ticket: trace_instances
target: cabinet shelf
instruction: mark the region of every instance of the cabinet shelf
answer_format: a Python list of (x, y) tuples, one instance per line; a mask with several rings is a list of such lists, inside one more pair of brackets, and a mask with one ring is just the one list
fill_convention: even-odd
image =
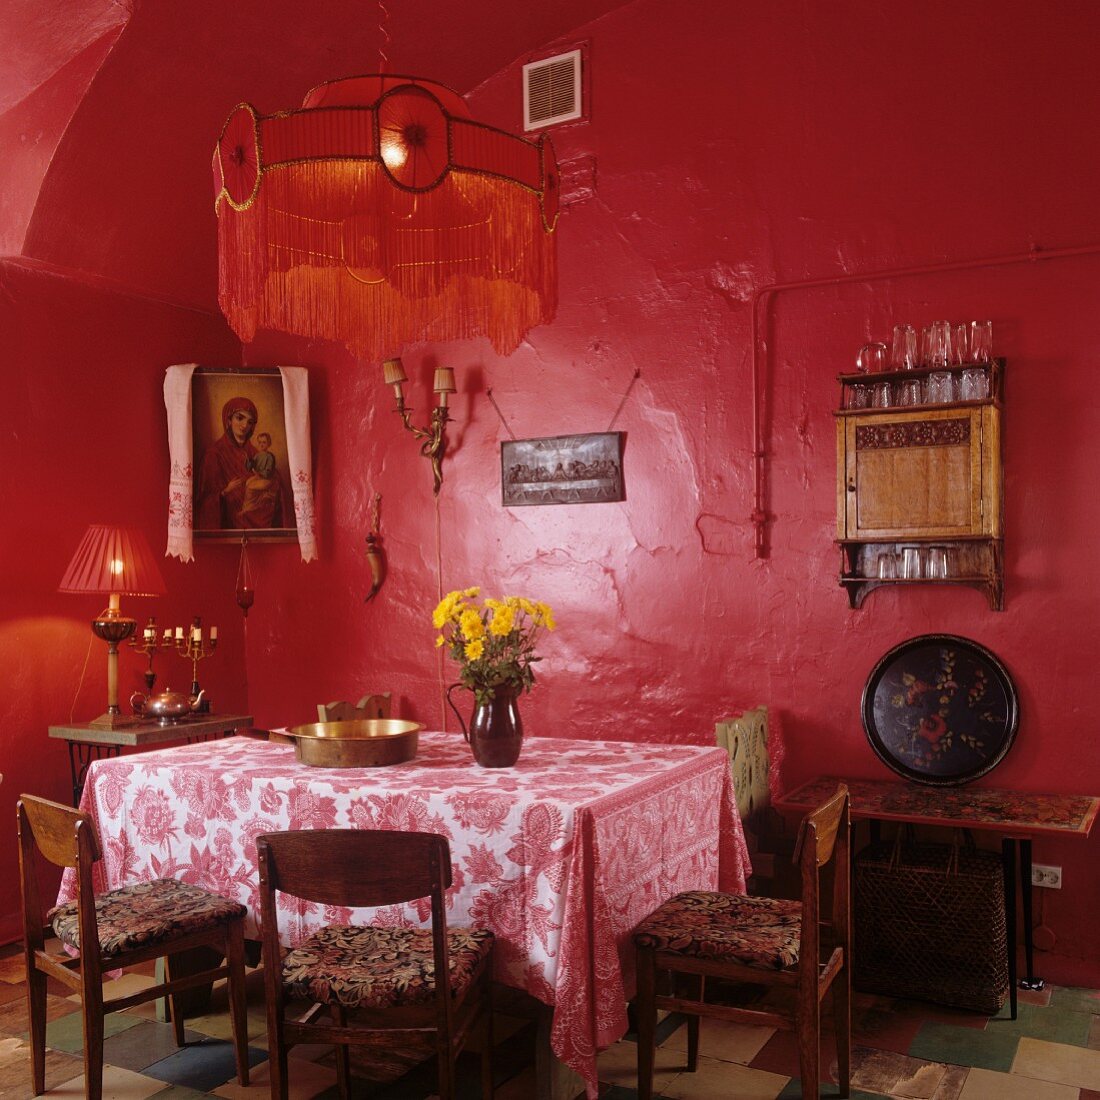
[[(837, 540), (842, 559), (839, 580), (853, 609), (860, 607), (869, 593), (882, 586), (937, 584), (970, 587), (984, 592), (992, 610), (1003, 610), (1002, 476), (1000, 423), (1004, 359), (989, 364), (990, 396), (982, 400), (880, 408), (841, 409), (836, 414), (838, 457), (837, 504)], [(947, 577), (878, 577), (878, 562), (883, 554), (894, 556), (899, 572), (903, 550), (910, 546), (925, 550), (932, 546), (945, 548), (948, 559)], [(843, 398), (851, 385), (927, 377), (936, 371), (924, 369), (840, 375)], [(953, 367), (947, 372), (957, 374), (970, 367)]]

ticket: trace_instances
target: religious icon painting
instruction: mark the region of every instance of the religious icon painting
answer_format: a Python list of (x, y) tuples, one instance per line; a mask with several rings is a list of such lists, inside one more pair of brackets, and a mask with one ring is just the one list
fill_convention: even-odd
[(617, 502), (625, 499), (623, 472), (624, 432), (608, 432), (502, 442), (502, 503), (507, 507), (556, 504)]
[(195, 538), (233, 540), (248, 539), (277, 540), (297, 538), (297, 528), (288, 442), (293, 426), (287, 423), (283, 379), (278, 369), (249, 369), (229, 370), (199, 367), (193, 372), (191, 392), (192, 430), (193, 527)]

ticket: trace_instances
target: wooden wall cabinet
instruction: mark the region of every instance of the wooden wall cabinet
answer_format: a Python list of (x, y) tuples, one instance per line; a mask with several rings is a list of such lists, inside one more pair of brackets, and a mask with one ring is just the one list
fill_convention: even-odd
[[(1003, 388), (1003, 360), (989, 365), (989, 396), (981, 400), (882, 408), (843, 408), (837, 412), (837, 540), (842, 552), (841, 584), (847, 591), (852, 608), (859, 607), (869, 592), (884, 584), (962, 584), (984, 590), (992, 609), (1003, 610), (1001, 409)], [(928, 547), (944, 548), (947, 560), (947, 577), (901, 577), (902, 555), (907, 547), (920, 548), (921, 563), (927, 565)], [(851, 405), (852, 387), (926, 380), (931, 371), (925, 369), (872, 375), (840, 375), (843, 406)], [(878, 564), (883, 555), (894, 555), (898, 577), (880, 577)], [(957, 378), (965, 368), (953, 368), (951, 372)]]

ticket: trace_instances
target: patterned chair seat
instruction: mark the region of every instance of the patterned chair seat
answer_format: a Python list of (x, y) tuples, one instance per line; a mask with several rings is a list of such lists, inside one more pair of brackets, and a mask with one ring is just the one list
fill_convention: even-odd
[[(159, 879), (150, 882), (136, 883), (96, 896), (95, 907), (102, 957), (107, 958), (213, 927), (245, 915), (244, 906), (195, 886), (172, 879)], [(64, 945), (80, 950), (80, 938), (77, 903), (73, 901), (49, 911), (47, 915), (56, 936)]]
[[(381, 1007), (427, 1003), (433, 999), (435, 972), (431, 929), (329, 926), (310, 936), (284, 958), (282, 977), (288, 995), (327, 1004), (336, 1003), (344, 1007)], [(494, 934), (488, 930), (452, 929), (448, 931), (451, 989), (456, 997), (469, 986), (480, 962), (490, 954)]]
[(734, 961), (757, 969), (779, 970), (798, 965), (802, 906), (800, 901), (733, 895), (703, 891), (693, 891), (679, 894), (668, 900), (638, 926), (634, 934), (635, 946), (708, 959)]

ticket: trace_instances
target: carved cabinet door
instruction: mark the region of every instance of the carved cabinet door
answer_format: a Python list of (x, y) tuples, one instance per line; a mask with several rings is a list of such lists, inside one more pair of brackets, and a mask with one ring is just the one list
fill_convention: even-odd
[(999, 410), (988, 405), (937, 409), (877, 410), (838, 421), (838, 533), (840, 539), (877, 540), (984, 537), (1001, 537)]

